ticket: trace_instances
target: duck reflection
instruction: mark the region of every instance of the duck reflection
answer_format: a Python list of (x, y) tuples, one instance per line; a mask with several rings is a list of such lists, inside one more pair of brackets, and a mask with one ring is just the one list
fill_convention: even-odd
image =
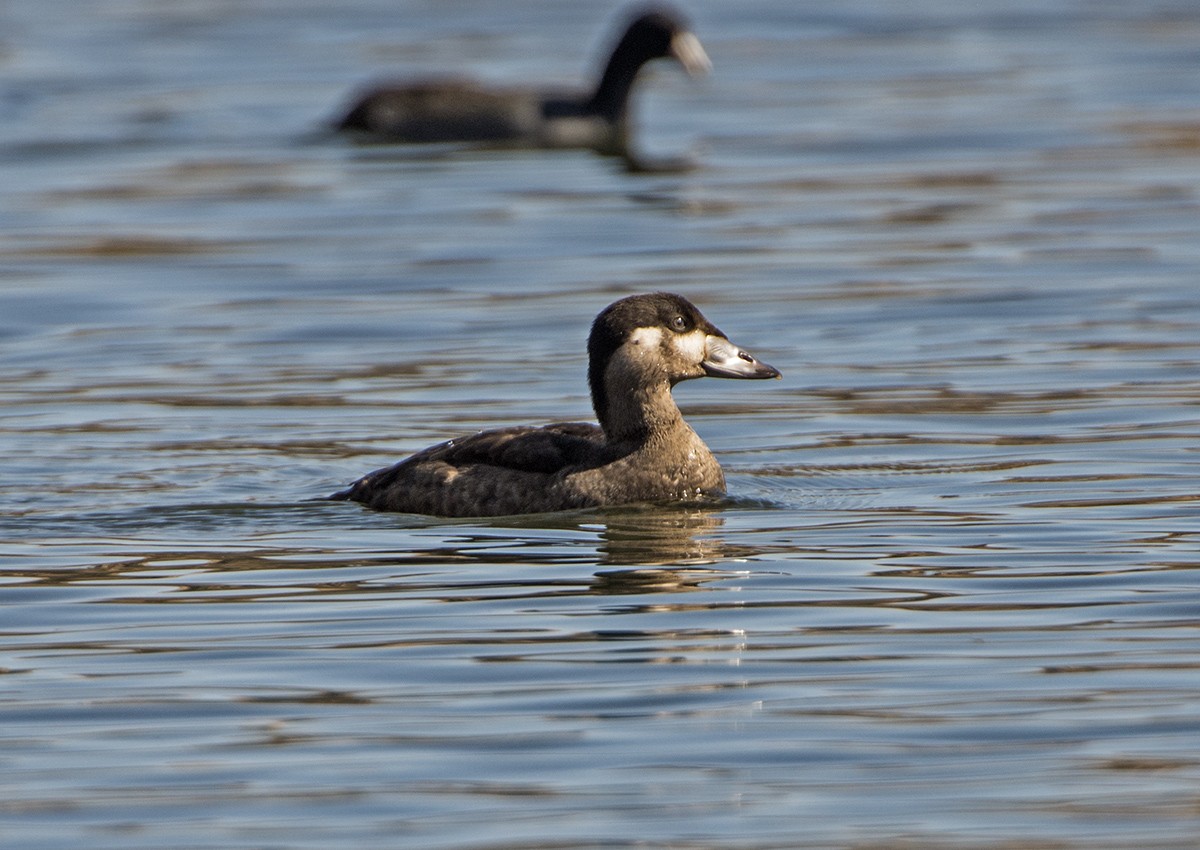
[(630, 568), (599, 571), (593, 575), (592, 593), (613, 595), (695, 591), (702, 589), (704, 583), (728, 577), (729, 569), (715, 569), (709, 566), (746, 558), (755, 553), (750, 547), (729, 544), (716, 535), (724, 525), (724, 514), (715, 506), (699, 506), (685, 509), (634, 508), (607, 512), (600, 536), (599, 554), (601, 564)]
[(725, 544), (715, 535), (724, 524), (724, 518), (715, 507), (699, 506), (685, 508), (639, 507), (605, 511), (599, 534), (600, 543), (598, 553), (603, 564), (648, 566), (709, 564), (724, 559), (723, 549)]
[(123, 553), (124, 557), (52, 571), (12, 572), (10, 578), (27, 586), (105, 585), (122, 588), (110, 601), (163, 604), (230, 603), (267, 603), (299, 598), (334, 600), (383, 596), (465, 602), (478, 599), (531, 598), (601, 594), (645, 594), (693, 591), (739, 572), (740, 562), (762, 553), (758, 548), (728, 542), (725, 529), (728, 501), (687, 505), (643, 505), (502, 518), (485, 523), (396, 517), (388, 533), (394, 542), (387, 547), (350, 552), (346, 550), (273, 548), (213, 549), (202, 547)]

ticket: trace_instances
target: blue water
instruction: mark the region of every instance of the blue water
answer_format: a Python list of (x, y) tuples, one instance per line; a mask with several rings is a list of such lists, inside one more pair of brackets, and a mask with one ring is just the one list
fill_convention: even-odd
[[(494, 82), (572, 83), (589, 74), (620, 10), (581, 3), (187, 2), (19, 0), (0, 8), (0, 818), (4, 848), (934, 848), (1194, 848), (1200, 824), (1200, 486), (1200, 95), (1200, 10), (1187, 3), (889, 3), (693, 2), (687, 8), (715, 66), (707, 81), (659, 66), (638, 91), (639, 148), (651, 156), (690, 155), (701, 167), (683, 174), (635, 174), (593, 154), (356, 147), (322, 129), (361, 84), (392, 74), (469, 73)], [(693, 382), (676, 388), (680, 406), (726, 467), (731, 500), (707, 509), (626, 508), (479, 522), (381, 514), (316, 499), (428, 443), (482, 427), (589, 417), (583, 342), (594, 313), (622, 294), (659, 289), (686, 293), (724, 332), (784, 372), (782, 383)]]

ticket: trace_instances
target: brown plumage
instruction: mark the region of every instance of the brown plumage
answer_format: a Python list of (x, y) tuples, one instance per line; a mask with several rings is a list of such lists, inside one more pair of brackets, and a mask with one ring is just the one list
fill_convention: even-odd
[(583, 423), (557, 423), (540, 427), (523, 426), (485, 431), (430, 447), (393, 466), (372, 472), (330, 498), (356, 501), (374, 509), (445, 516), (489, 516), (541, 512), (648, 501), (687, 501), (725, 493), (725, 480), (718, 461), (684, 420), (670, 392), (679, 381), (706, 376), (750, 379), (777, 378), (781, 373), (736, 347), (686, 299), (666, 292), (627, 297), (610, 305), (595, 319), (588, 342), (590, 388), (599, 426)]

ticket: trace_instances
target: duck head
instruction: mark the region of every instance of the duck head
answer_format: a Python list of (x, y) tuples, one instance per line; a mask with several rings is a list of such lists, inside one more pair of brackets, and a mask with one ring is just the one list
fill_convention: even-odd
[(669, 398), (669, 389), (681, 381), (705, 376), (738, 379), (765, 379), (782, 377), (777, 369), (759, 360), (732, 342), (687, 299), (671, 293), (654, 293), (624, 298), (608, 306), (595, 320), (588, 340), (589, 380), (594, 408), (602, 426), (610, 436), (616, 428), (614, 411), (628, 399), (646, 409), (654, 404), (669, 405), (672, 411), (678, 412)]

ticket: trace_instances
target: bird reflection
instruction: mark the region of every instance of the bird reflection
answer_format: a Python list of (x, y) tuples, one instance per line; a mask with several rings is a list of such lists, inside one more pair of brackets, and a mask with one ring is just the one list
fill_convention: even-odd
[(724, 518), (715, 507), (699, 506), (683, 509), (648, 506), (617, 509), (604, 512), (598, 552), (601, 562), (606, 564), (651, 566), (668, 564), (693, 565), (713, 563), (728, 557), (726, 543), (713, 535), (724, 525)]
[(728, 577), (729, 572), (710, 568), (664, 567), (636, 568), (601, 571), (594, 575), (591, 587), (592, 593), (599, 595), (637, 595), (653, 593), (687, 592), (701, 590), (705, 583)]
[(748, 546), (732, 545), (716, 536), (724, 524), (724, 516), (717, 507), (699, 506), (690, 509), (630, 508), (606, 512), (598, 550), (602, 564), (632, 568), (599, 571), (593, 576), (592, 593), (613, 595), (697, 591), (704, 583), (728, 577), (728, 569), (714, 569), (708, 566), (746, 558), (755, 553)]
[[(118, 584), (128, 591), (121, 601), (171, 604), (267, 602), (299, 597), (330, 599), (384, 595), (462, 603), (481, 598), (542, 598), (560, 596), (670, 593), (694, 591), (741, 571), (735, 565), (761, 554), (759, 548), (728, 542), (725, 527), (727, 500), (710, 504), (654, 506), (648, 505), (503, 518), (485, 524), (406, 517), (392, 527), (414, 532), (405, 545), (368, 551), (269, 549), (214, 549), (154, 550), (73, 570), (39, 571), (22, 577), (31, 585)], [(535, 569), (556, 565), (565, 569), (547, 577)], [(429, 531), (435, 531), (433, 545), (419, 545)], [(366, 576), (343, 571), (368, 569)], [(395, 572), (372, 572), (373, 567)]]

